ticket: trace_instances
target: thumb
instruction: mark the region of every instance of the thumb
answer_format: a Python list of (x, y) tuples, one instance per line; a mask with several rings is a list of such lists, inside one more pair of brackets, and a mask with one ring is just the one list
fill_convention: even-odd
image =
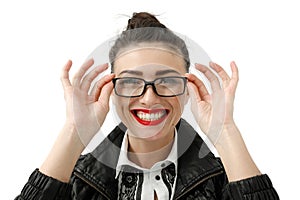
[(102, 103), (106, 102), (108, 104), (113, 88), (114, 87), (112, 82), (111, 82), (107, 83), (107, 84), (103, 86), (101, 93), (98, 99), (98, 102), (104, 102)]
[(197, 88), (193, 83), (189, 82), (187, 83), (189, 96), (190, 96), (193, 103), (193, 101), (200, 102), (201, 100), (201, 98), (198, 90), (197, 89)]

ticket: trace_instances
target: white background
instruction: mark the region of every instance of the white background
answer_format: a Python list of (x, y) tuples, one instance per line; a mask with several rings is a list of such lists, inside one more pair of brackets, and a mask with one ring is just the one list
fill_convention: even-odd
[(297, 1), (206, 1), (164, 1), (160, 0), (142, 1), (40, 1), (1, 1), (0, 6), (0, 124), (1, 141), (0, 188), (0, 199), (12, 199), (18, 195), (33, 170), (40, 166), (51, 147), (64, 121), (64, 100), (59, 78), (61, 68), (68, 59), (73, 59), (75, 69), (79, 67), (88, 55), (100, 44), (123, 29), (129, 18), (121, 14), (130, 15), (136, 11), (147, 11), (159, 15), (159, 19), (174, 31), (184, 34), (195, 40), (209, 55), (214, 61), (222, 65), (228, 72), (230, 60), (235, 60), (240, 69), (240, 81), (236, 95), (235, 118), (253, 157), (262, 172), (269, 174), (282, 200), (295, 199), (299, 192), (299, 146), (298, 142), (300, 133), (298, 129), (300, 109), (299, 80), (299, 58), (300, 34), (299, 25), (300, 13)]

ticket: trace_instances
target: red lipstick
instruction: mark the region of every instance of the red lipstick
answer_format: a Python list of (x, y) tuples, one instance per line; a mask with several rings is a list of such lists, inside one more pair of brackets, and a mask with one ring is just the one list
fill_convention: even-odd
[(152, 126), (160, 124), (161, 122), (165, 120), (168, 115), (169, 111), (166, 109), (132, 109), (131, 112), (136, 120), (141, 124), (147, 126)]

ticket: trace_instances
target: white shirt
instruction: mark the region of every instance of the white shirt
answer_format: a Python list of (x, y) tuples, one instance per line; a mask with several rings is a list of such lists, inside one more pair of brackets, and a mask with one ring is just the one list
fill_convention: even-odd
[(124, 136), (118, 161), (116, 169), (116, 179), (118, 179), (118, 199), (134, 200), (138, 199), (145, 200), (154, 199), (154, 190), (159, 200), (163, 200), (172, 199), (174, 195), (177, 173), (177, 132), (175, 128), (174, 140), (172, 148), (168, 156), (165, 160), (155, 163), (150, 169), (146, 169), (141, 167), (134, 163), (129, 160), (127, 155), (128, 151), (128, 135), (127, 130)]

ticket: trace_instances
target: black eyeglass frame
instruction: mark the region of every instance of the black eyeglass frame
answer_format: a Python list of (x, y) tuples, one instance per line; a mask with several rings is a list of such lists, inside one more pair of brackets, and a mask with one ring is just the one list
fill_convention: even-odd
[[(131, 98), (139, 97), (143, 95), (146, 91), (146, 89), (148, 85), (152, 86), (153, 90), (155, 94), (161, 97), (173, 97), (182, 95), (185, 92), (187, 83), (187, 77), (175, 76), (170, 76), (166, 77), (163, 77), (157, 78), (152, 81), (147, 81), (141, 78), (131, 77), (121, 77), (112, 79), (113, 85), (114, 83), (114, 88), (115, 94), (122, 97)], [(179, 78), (183, 80), (184, 84), (183, 92), (180, 93), (175, 95), (162, 95), (158, 94), (157, 89), (156, 91), (155, 81), (159, 80), (164, 78)], [(139, 95), (130, 96), (118, 94), (118, 93), (115, 86), (116, 86), (116, 81), (120, 79), (135, 79), (142, 80), (144, 83), (144, 87), (142, 93)]]

